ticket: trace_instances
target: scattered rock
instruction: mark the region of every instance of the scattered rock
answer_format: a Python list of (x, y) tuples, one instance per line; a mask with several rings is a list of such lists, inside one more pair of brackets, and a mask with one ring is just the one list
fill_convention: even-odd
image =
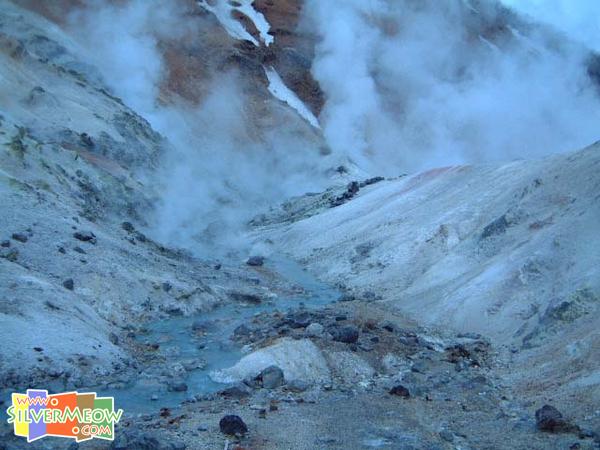
[(129, 233), (131, 233), (135, 231), (135, 227), (131, 223), (126, 221), (121, 224), (122, 229)]
[(348, 325), (343, 327), (339, 328), (333, 330), (332, 334), (335, 341), (346, 343), (357, 343), (359, 336), (359, 330), (356, 326), (352, 325)]
[(0, 247), (7, 248), (11, 246), (11, 244), (9, 240), (5, 240), (0, 243)]
[(235, 415), (226, 415), (221, 419), (219, 423), (220, 431), (225, 434), (230, 435), (242, 435), (248, 432), (247, 426), (244, 422), (239, 416)]
[(118, 345), (119, 343), (119, 339), (117, 335), (113, 332), (111, 332), (108, 337), (110, 342), (114, 345)]
[(308, 390), (310, 387), (310, 383), (307, 382), (302, 380), (294, 379), (295, 380), (288, 381), (286, 384), (285, 389), (291, 392), (299, 393)]
[(168, 385), (168, 390), (174, 392), (184, 392), (188, 390), (188, 387), (186, 383), (182, 382), (173, 382)]
[(94, 245), (95, 245), (97, 241), (96, 237), (93, 232), (89, 231), (78, 231), (73, 234), (75, 238), (83, 242), (88, 242)]
[(26, 234), (22, 233), (13, 233), (11, 237), (14, 240), (24, 243), (28, 241), (28, 237)]
[(228, 398), (241, 399), (250, 396), (251, 392), (247, 385), (243, 383), (238, 383), (234, 385), (219, 391), (219, 395)]
[(401, 385), (396, 385), (390, 389), (389, 394), (402, 397), (404, 398), (408, 398), (410, 397), (410, 393), (408, 389), (405, 386)]
[(265, 258), (262, 256), (252, 256), (246, 261), (246, 265), (259, 267), (264, 265)]
[(334, 198), (330, 200), (330, 207), (336, 207), (341, 205), (352, 199), (359, 191), (360, 187), (358, 181), (353, 181), (348, 184), (345, 192), (339, 196)]
[(309, 326), (311, 322), (311, 317), (309, 313), (305, 311), (295, 312), (290, 314), (286, 317), (285, 324), (294, 329), (305, 328)]
[(69, 278), (70, 279), (67, 279), (62, 283), (64, 288), (68, 290), (73, 291), (74, 289), (74, 283), (73, 279)]
[(575, 432), (578, 428), (578, 427), (567, 422), (556, 408), (550, 405), (545, 405), (536, 411), (535, 414), (537, 428), (541, 431), (555, 433)]
[(284, 384), (284, 373), (279, 367), (275, 366), (269, 366), (260, 373), (259, 378), (262, 382), (262, 386), (267, 389), (273, 389), (278, 387)]
[(258, 295), (237, 292), (229, 293), (229, 297), (236, 302), (254, 304), (259, 304), (263, 301), (262, 300)]

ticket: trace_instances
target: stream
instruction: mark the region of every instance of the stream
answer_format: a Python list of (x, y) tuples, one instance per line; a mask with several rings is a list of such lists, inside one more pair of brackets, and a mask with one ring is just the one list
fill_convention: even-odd
[[(240, 325), (246, 323), (255, 315), (259, 313), (279, 311), (284, 312), (302, 306), (307, 309), (316, 309), (336, 301), (341, 295), (338, 290), (316, 279), (296, 263), (282, 258), (275, 259), (271, 258), (265, 263), (265, 267), (303, 289), (304, 292), (286, 297), (278, 297), (264, 300), (259, 304), (249, 304), (229, 303), (211, 311), (186, 317), (177, 316), (146, 324), (146, 332), (137, 337), (140, 343), (155, 342), (161, 344), (157, 351), (166, 361), (163, 367), (174, 367), (180, 364), (187, 365), (185, 373), (179, 379), (187, 385), (187, 391), (178, 392), (170, 390), (152, 371), (140, 374), (138, 378), (123, 388), (105, 389), (97, 389), (98, 396), (115, 396), (115, 407), (123, 409), (126, 414), (141, 414), (155, 412), (161, 408), (176, 406), (185, 400), (200, 394), (210, 394), (223, 389), (226, 385), (213, 381), (210, 376), (211, 371), (232, 367), (244, 355), (239, 345), (230, 339), (235, 329)], [(201, 334), (197, 333), (198, 324), (204, 325)]]

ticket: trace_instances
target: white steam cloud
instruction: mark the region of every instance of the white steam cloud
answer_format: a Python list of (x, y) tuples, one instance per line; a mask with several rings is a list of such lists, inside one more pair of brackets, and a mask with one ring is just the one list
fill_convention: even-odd
[(156, 212), (151, 219), (154, 236), (162, 242), (200, 252), (210, 251), (214, 255), (216, 251), (244, 250), (243, 232), (247, 222), (270, 206), (292, 196), (323, 188), (321, 160), (317, 157), (319, 145), (296, 133), (292, 126), (260, 133), (254, 125), (257, 118), (249, 115), (248, 103), (252, 101), (244, 93), (244, 81), (235, 72), (214, 74), (213, 79), (199, 79), (199, 89), (210, 94), (197, 107), (185, 102), (172, 101), (167, 105), (159, 101), (160, 88), (168, 69), (160, 49), (160, 38), (174, 39), (203, 25), (201, 18), (193, 22), (182, 13), (183, 2), (133, 0), (115, 4), (104, 1), (88, 2), (87, 7), (71, 17), (71, 31), (89, 52), (88, 56), (100, 70), (111, 89), (167, 139), (172, 146), (161, 165), (160, 173), (151, 175), (161, 196)]
[[(307, 0), (304, 10), (308, 23), (320, 36), (313, 68), (314, 75), (324, 90), (327, 100), (321, 119), (327, 140), (336, 154), (347, 157), (371, 172), (395, 173), (442, 165), (535, 157), (555, 152), (578, 149), (600, 138), (600, 102), (583, 65), (588, 51), (571, 43), (553, 41), (540, 30), (530, 29), (526, 34), (509, 28), (494, 30), (494, 21), (501, 25), (506, 13), (493, 2), (386, 0)], [(481, 19), (491, 25), (474, 34)]]
[(135, 0), (115, 3), (97, 0), (72, 18), (71, 30), (85, 47), (113, 90), (169, 140), (174, 148), (162, 165), (162, 171), (157, 180), (162, 198), (153, 221), (155, 235), (164, 242), (198, 250), (206, 249), (206, 241), (215, 244), (210, 248), (242, 248), (244, 224), (263, 209), (286, 198), (323, 187), (323, 164), (350, 160), (366, 173), (390, 175), (443, 165), (533, 157), (580, 148), (600, 138), (600, 102), (583, 65), (590, 54), (583, 46), (555, 38), (550, 32), (517, 22), (493, 1), (435, 0), (305, 0), (303, 25), (318, 35), (313, 72), (327, 99), (319, 120), (325, 137), (334, 154), (327, 158), (320, 157), (317, 143), (296, 134), (292, 128), (276, 126), (270, 131), (258, 133), (244, 81), (235, 73), (216, 73), (212, 80), (203, 79), (202, 91), (210, 93), (199, 106), (159, 102), (161, 84), (167, 72), (159, 44), (161, 39), (182, 36), (200, 25), (183, 15), (180, 2)]

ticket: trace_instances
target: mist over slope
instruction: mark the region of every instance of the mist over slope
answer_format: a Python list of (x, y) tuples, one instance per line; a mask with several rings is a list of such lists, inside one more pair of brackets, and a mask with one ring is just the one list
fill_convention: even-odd
[(161, 207), (148, 217), (155, 236), (166, 242), (198, 250), (214, 241), (213, 252), (230, 242), (232, 249), (243, 245), (236, 238), (254, 214), (291, 196), (324, 189), (335, 168), (343, 164), (358, 174), (395, 175), (444, 165), (534, 158), (583, 147), (597, 140), (600, 115), (598, 88), (590, 74), (591, 50), (551, 28), (533, 23), (495, 1), (404, 2), (346, 0), (242, 4), (239, 8), (219, 0), (213, 5), (179, 0), (175, 2), (72, 3), (64, 26), (82, 47), (82, 57), (96, 65), (113, 91), (131, 105), (173, 144), (173, 151), (163, 157), (159, 177), (152, 180), (161, 184)]

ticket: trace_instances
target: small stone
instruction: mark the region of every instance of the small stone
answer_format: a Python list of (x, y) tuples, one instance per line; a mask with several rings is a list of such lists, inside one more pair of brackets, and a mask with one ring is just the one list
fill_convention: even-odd
[(302, 380), (294, 379), (295, 380), (288, 381), (286, 384), (285, 389), (291, 392), (293, 392), (298, 393), (303, 392), (310, 388), (310, 384), (307, 382)]
[(111, 332), (108, 337), (109, 341), (114, 345), (118, 345), (119, 341), (119, 339), (117, 335), (113, 332)]
[(406, 398), (410, 397), (410, 394), (408, 389), (402, 385), (396, 385), (390, 389), (389, 394)]
[(451, 432), (447, 430), (442, 430), (439, 434), (440, 436), (443, 440), (448, 442), (451, 443), (454, 441), (454, 434)]
[(64, 288), (68, 290), (73, 291), (74, 289), (74, 283), (73, 279), (69, 278), (70, 279), (67, 279), (62, 283)]
[(41, 347), (33, 347), (34, 351), (38, 352), (42, 352), (43, 350), (43, 348)]
[(65, 248), (61, 246), (61, 247), (58, 248), (58, 252), (62, 254), (66, 254), (66, 252)]
[(0, 243), (0, 247), (7, 248), (11, 246), (11, 244), (9, 240), (5, 240)]
[(247, 265), (252, 266), (258, 267), (264, 265), (265, 258), (262, 256), (251, 256), (246, 262)]
[(248, 432), (247, 426), (244, 422), (239, 416), (235, 415), (226, 415), (221, 419), (219, 423), (220, 431), (225, 434), (230, 435), (242, 435)]
[(14, 240), (24, 243), (28, 241), (28, 236), (23, 233), (13, 233), (11, 237)]
[(153, 394), (150, 399), (152, 400), (150, 401), (156, 401), (160, 398), (159, 397), (157, 394)]
[(163, 291), (168, 293), (172, 288), (172, 287), (171, 283), (168, 282), (164, 282), (163, 281), (162, 286)]
[(541, 431), (555, 433), (574, 431), (577, 427), (570, 424), (565, 420), (560, 412), (554, 407), (550, 405), (545, 405), (536, 411), (535, 414), (537, 428)]
[(221, 269), (222, 268), (222, 264), (218, 263), (213, 266), (214, 270), (218, 270), (217, 271)]
[(129, 233), (133, 232), (135, 231), (135, 227), (131, 223), (126, 221), (121, 224), (122, 229)]
[(239, 383), (219, 391), (219, 395), (228, 398), (241, 399), (250, 396), (251, 392), (249, 388), (243, 383)]
[(263, 388), (269, 389), (273, 389), (278, 387), (284, 384), (284, 373), (279, 367), (275, 366), (269, 366), (260, 373), (259, 378), (261, 380)]
[(93, 232), (89, 231), (78, 231), (73, 234), (75, 238), (83, 242), (88, 242), (94, 245), (95, 245), (97, 241), (96, 237)]
[(175, 383), (170, 383), (168, 386), (168, 390), (174, 392), (184, 392), (188, 390), (188, 387), (186, 383), (182, 382), (173, 382)]
[(258, 413), (258, 417), (264, 419), (266, 419), (267, 415), (267, 413), (266, 409), (260, 409)]
[(341, 328), (334, 330), (333, 335), (334, 340), (340, 342), (352, 344), (357, 342), (359, 337), (359, 330), (356, 326), (352, 325), (348, 325)]
[(324, 329), (323, 325), (319, 324), (321, 323), (311, 323), (306, 329), (306, 335), (310, 337), (320, 337), (323, 335)]
[(81, 254), (87, 254), (81, 247), (77, 246), (75, 248), (74, 246), (74, 251)]

